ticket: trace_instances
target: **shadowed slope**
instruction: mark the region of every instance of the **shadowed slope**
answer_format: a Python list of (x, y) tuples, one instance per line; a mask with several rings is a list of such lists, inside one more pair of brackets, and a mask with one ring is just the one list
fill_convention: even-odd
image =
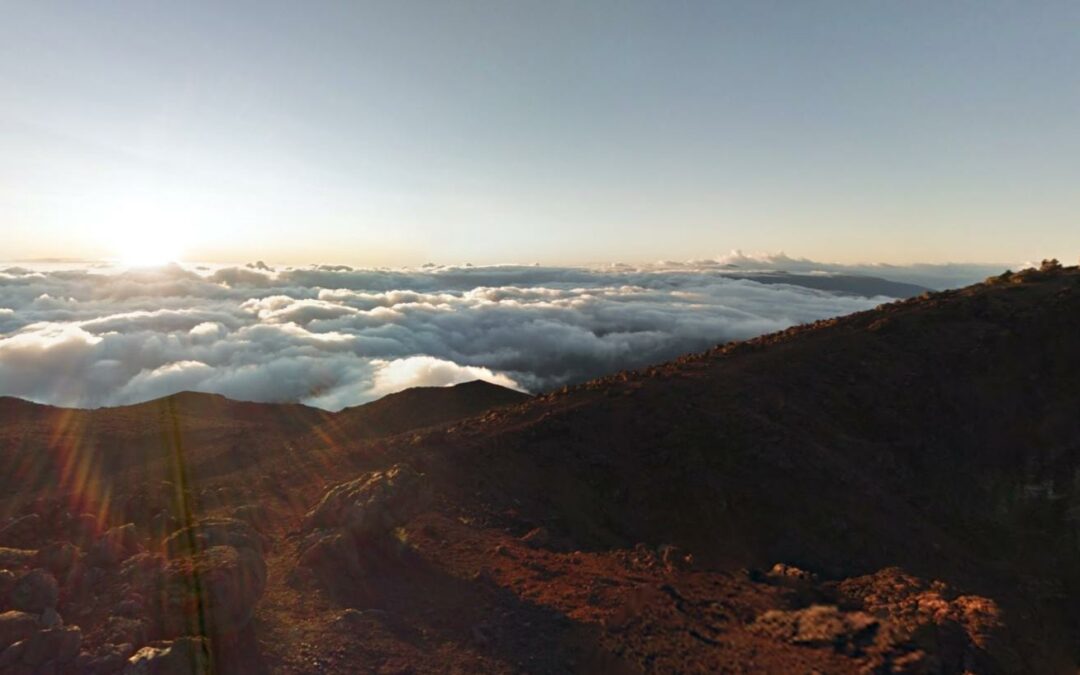
[(1040, 617), (1029, 656), (1075, 645), (1077, 578), (1078, 528), (1080, 457), (1080, 271), (1070, 269), (1027, 272), (958, 291), (938, 293), (724, 347), (638, 372), (616, 375), (428, 435), (399, 450), (436, 478), (451, 500), (487, 522), (521, 531), (541, 525), (576, 546), (596, 549), (628, 547), (637, 541), (678, 544), (705, 562), (730, 568), (792, 562), (832, 576), (861, 574), (894, 564), (998, 598), (1017, 613)]
[[(163, 480), (176, 484), (200, 484), (244, 472), (248, 476), (263, 476), (267, 470), (282, 471), (295, 462), (314, 463), (320, 459), (303, 453), (331, 437), (336, 445), (352, 440), (385, 436), (477, 414), (495, 406), (530, 398), (524, 394), (479, 381), (453, 387), (407, 390), (336, 414), (297, 404), (270, 404), (235, 401), (216, 394), (184, 392), (136, 405), (91, 410), (58, 408), (7, 397), (0, 398), (0, 461), (6, 470), (0, 473), (0, 493), (30, 499), (38, 492), (71, 492), (87, 502), (83, 508), (103, 509), (108, 495), (156, 486)], [(299, 473), (311, 472), (312, 466), (300, 466)], [(249, 481), (239, 480), (236, 484), (250, 489)]]

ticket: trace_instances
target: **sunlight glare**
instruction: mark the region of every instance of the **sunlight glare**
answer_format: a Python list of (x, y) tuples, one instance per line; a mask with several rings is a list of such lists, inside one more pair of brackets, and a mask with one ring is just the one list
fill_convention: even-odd
[(161, 208), (150, 200), (130, 200), (114, 211), (113, 224), (108, 235), (108, 246), (114, 257), (123, 265), (134, 267), (145, 267), (158, 266), (180, 261), (185, 249), (181, 228), (177, 226), (176, 213), (163, 213)]

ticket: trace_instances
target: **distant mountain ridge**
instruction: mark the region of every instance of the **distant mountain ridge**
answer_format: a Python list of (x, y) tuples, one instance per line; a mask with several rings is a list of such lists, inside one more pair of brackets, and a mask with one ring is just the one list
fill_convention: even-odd
[(765, 284), (785, 284), (848, 295), (871, 297), (883, 296), (902, 299), (917, 296), (932, 289), (918, 284), (896, 281), (878, 277), (847, 274), (815, 274), (781, 271), (783, 270), (763, 272), (724, 272), (723, 276), (734, 279), (744, 279)]
[(102, 473), (102, 480), (110, 480), (120, 471), (154, 472), (153, 466), (167, 462), (175, 450), (164, 435), (176, 433), (191, 450), (189, 469), (202, 469), (216, 475), (235, 471), (254, 459), (268, 461), (289, 444), (311, 436), (315, 428), (350, 441), (379, 437), (452, 421), (500, 406), (528, 401), (529, 395), (479, 380), (445, 387), (424, 387), (409, 389), (335, 413), (295, 403), (259, 403), (233, 400), (218, 394), (187, 391), (132, 405), (91, 409), (60, 408), (11, 397), (0, 397), (0, 460), (11, 466), (33, 466), (32, 476), (15, 472), (0, 476), (0, 491), (50, 484), (63, 467), (24, 454), (34, 447), (73, 444), (83, 453), (82, 459)]

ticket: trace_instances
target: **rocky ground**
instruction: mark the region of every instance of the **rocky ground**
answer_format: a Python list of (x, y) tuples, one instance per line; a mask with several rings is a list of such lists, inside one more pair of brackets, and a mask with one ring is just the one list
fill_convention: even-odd
[(298, 406), (259, 406), (189, 393), (126, 409), (79, 412), (0, 400), (0, 458), (10, 470), (0, 481), (0, 673), (286, 673), (605, 672), (946, 673), (1077, 672), (1077, 508), (1080, 503), (1080, 348), (1080, 270), (1048, 268), (999, 278), (963, 291), (935, 294), (697, 355), (532, 399), (484, 385), (407, 393), (374, 407), (331, 415)]

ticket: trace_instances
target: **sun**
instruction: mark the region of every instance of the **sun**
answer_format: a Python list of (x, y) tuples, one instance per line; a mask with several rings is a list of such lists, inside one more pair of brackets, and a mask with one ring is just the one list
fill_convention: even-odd
[(174, 243), (162, 238), (148, 238), (122, 242), (117, 248), (119, 261), (123, 264), (130, 267), (141, 267), (160, 266), (180, 260), (182, 251)]
[(128, 200), (110, 214), (110, 226), (102, 229), (102, 235), (113, 258), (125, 266), (136, 267), (158, 266), (180, 261), (185, 251), (186, 229), (177, 222), (179, 214), (160, 207), (150, 200)]

